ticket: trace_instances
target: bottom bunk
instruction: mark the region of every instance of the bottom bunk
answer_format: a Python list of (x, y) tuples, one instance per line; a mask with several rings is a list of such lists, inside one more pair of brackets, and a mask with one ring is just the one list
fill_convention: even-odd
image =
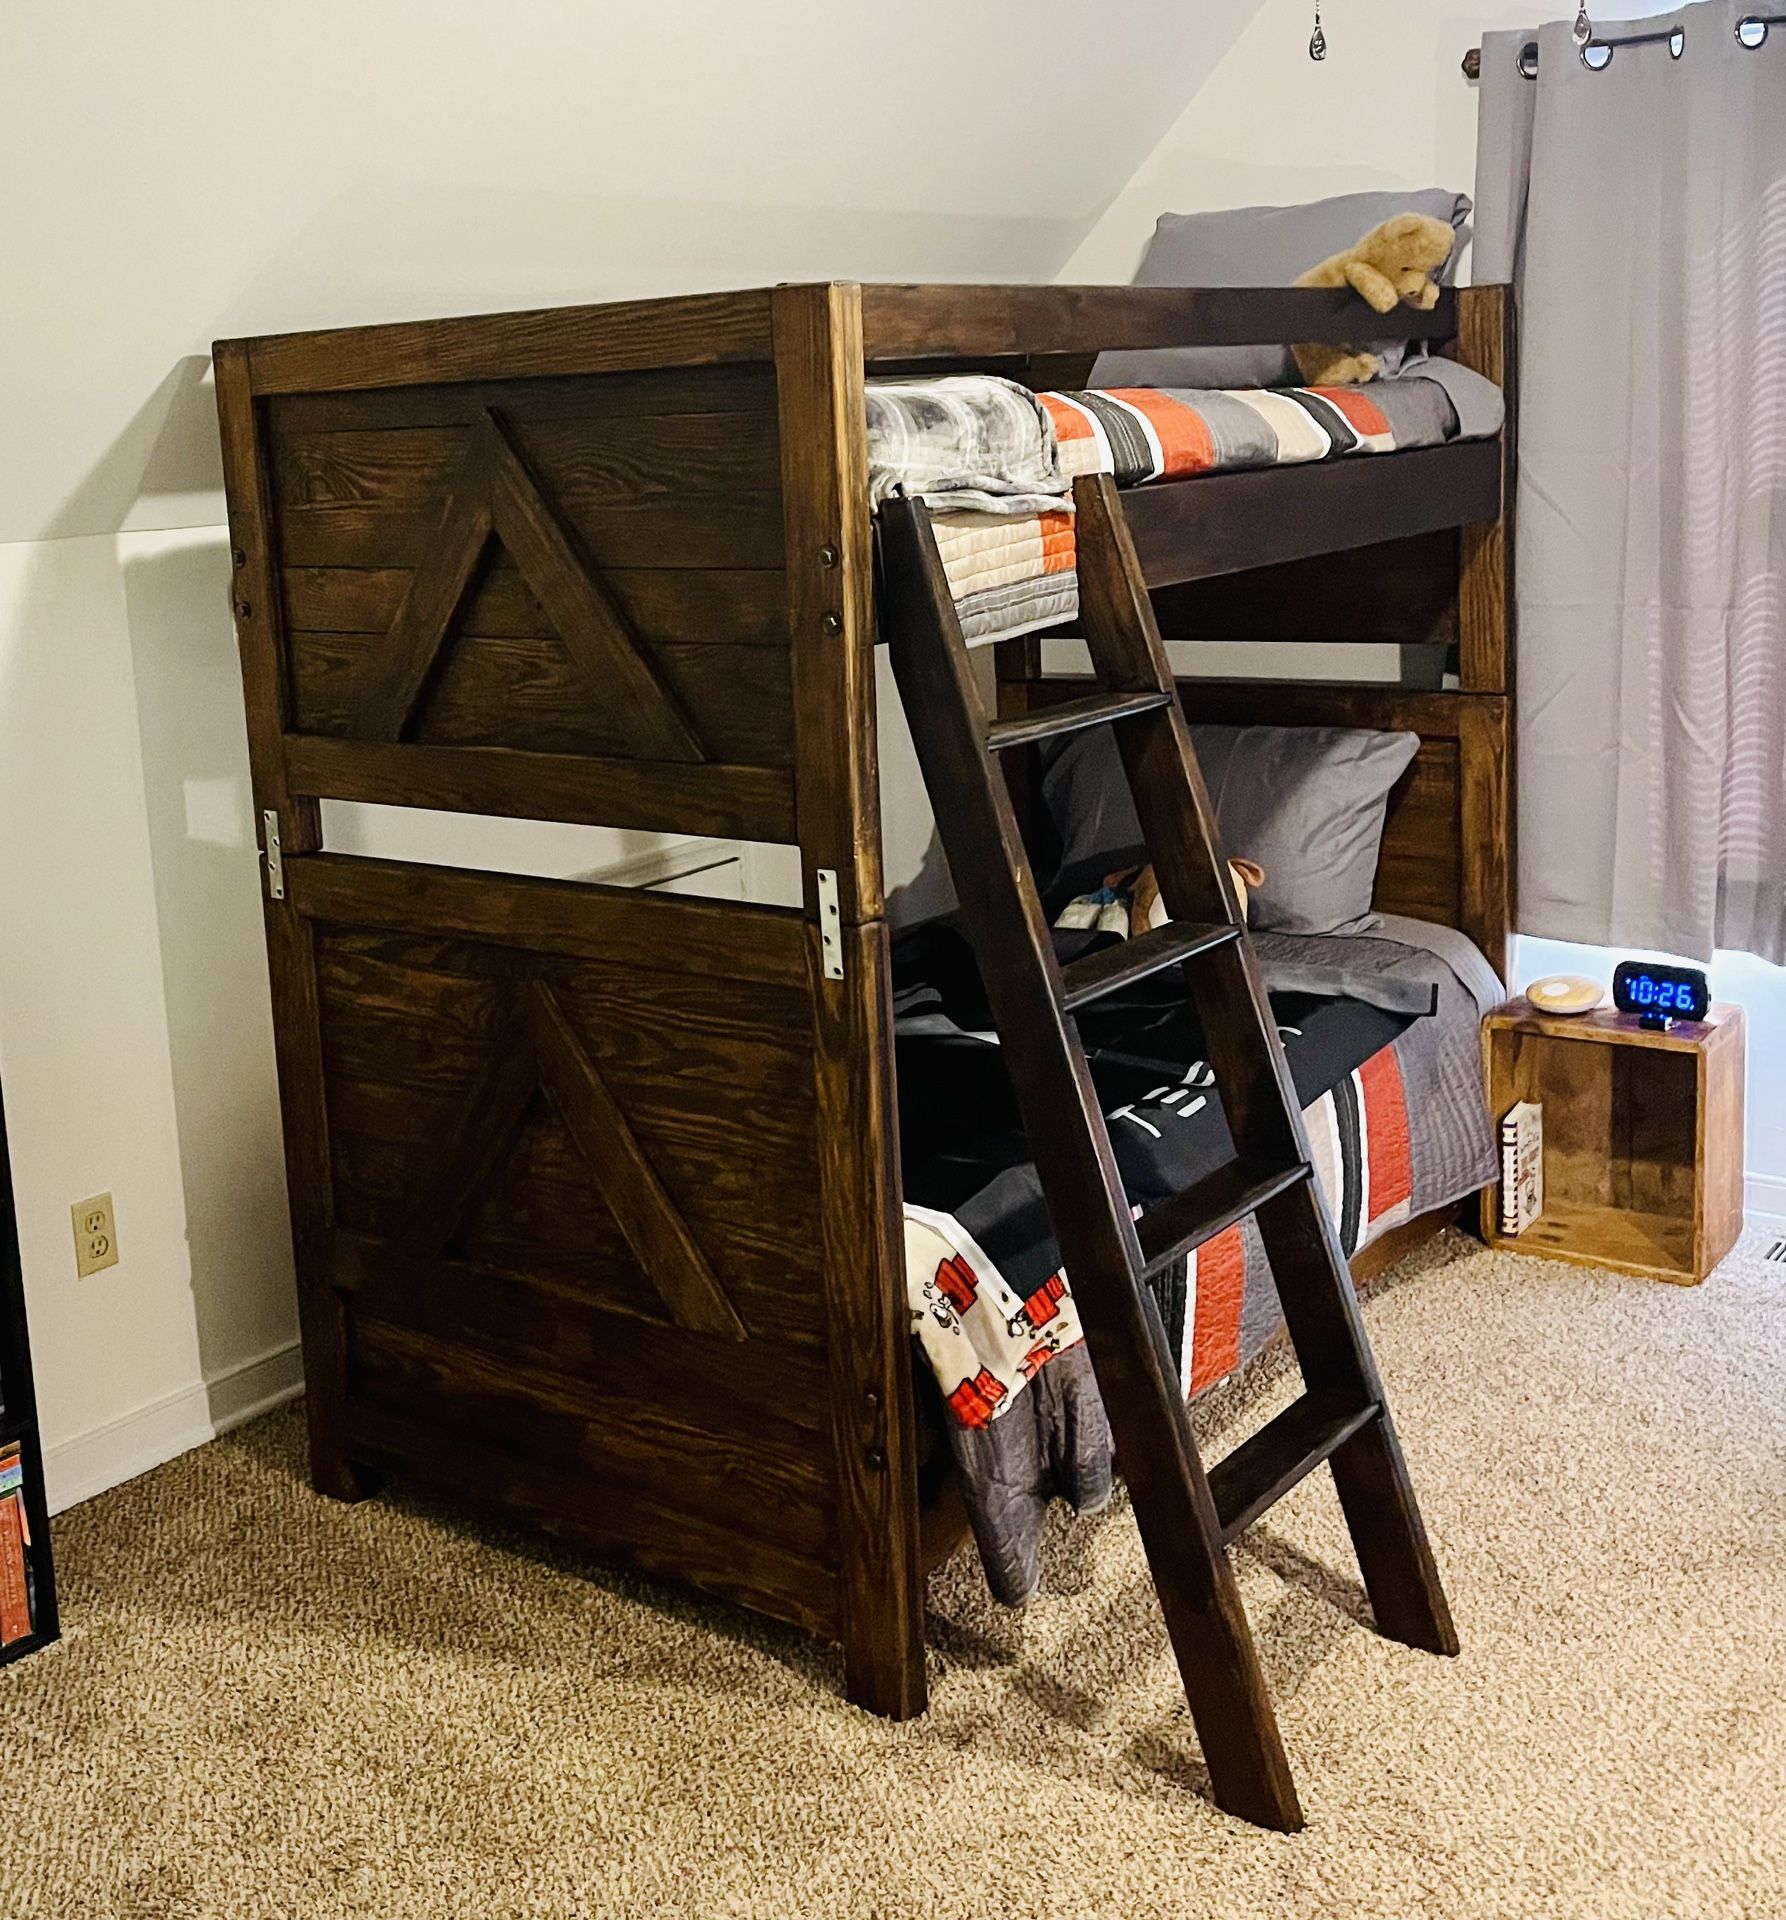
[[(990, 1586), (1000, 1601), (1020, 1605), (1037, 1587), (1044, 1516), (1056, 1497), (1082, 1512), (1101, 1508), (1114, 1486), (1113, 1448), (1076, 1313), (975, 971), (960, 934), (940, 923), (908, 933), (893, 946), (907, 1286), (928, 1458), (953, 1464), (962, 1522), (972, 1528)], [(1348, 1258), (1467, 1197), (1492, 1177), (1496, 1154), (1481, 1095), (1480, 1018), (1502, 998), (1498, 981), (1476, 948), (1452, 930), (1394, 916), (1350, 936), (1255, 933), (1253, 940), (1309, 1130), (1317, 1176)], [(1175, 1194), (1230, 1160), (1233, 1151), (1196, 1018), (1175, 979), (1158, 977), (1106, 999), (1079, 1021), (1128, 1194), (1144, 1212), (1149, 1195)], [(1152, 1282), (1156, 1305), (1187, 1396), (1214, 1386), (1279, 1338), (1284, 1321), (1255, 1222), (1233, 1224)], [(1117, 942), (1115, 933), (1056, 931), (1062, 961)]]

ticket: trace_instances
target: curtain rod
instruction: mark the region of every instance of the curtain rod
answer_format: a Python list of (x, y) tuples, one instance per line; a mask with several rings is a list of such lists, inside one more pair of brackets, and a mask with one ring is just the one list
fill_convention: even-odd
[[(1580, 48), (1581, 63), (1591, 71), (1603, 71), (1619, 48), (1668, 43), (1672, 57), (1679, 59), (1684, 51), (1686, 35), (1684, 27), (1607, 39), (1596, 36), (1587, 40)], [(1735, 23), (1734, 35), (1742, 47), (1753, 51), (1765, 44), (1771, 26), (1786, 26), (1786, 13), (1745, 15)], [(1517, 52), (1520, 71), (1529, 79), (1537, 77), (1539, 50), (1536, 39), (1524, 41)], [(1461, 68), (1467, 80), (1479, 81), (1482, 70), (1482, 49), (1477, 45), (1464, 55)]]

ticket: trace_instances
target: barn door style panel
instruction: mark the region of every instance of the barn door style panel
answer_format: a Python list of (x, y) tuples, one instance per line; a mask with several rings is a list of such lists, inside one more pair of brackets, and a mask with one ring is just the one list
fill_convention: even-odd
[(770, 368), (747, 366), (279, 396), (264, 403), (271, 500), (276, 523), (290, 721), (286, 752), (297, 791), (783, 840), (793, 837), (791, 682), (775, 383)]
[[(286, 883), (312, 952), (326, 1185), (317, 1197), (318, 1275), (345, 1316), (342, 1421), (347, 1454), (370, 1463), (434, 1461), (456, 1492), (520, 1501), (547, 1522), (823, 1631), (836, 1628), (835, 1468), (825, 1361), (826, 1313), (809, 946), (798, 914), (313, 854), (289, 864)], [(751, 1514), (752, 1546), (733, 1532), (739, 1511)]]

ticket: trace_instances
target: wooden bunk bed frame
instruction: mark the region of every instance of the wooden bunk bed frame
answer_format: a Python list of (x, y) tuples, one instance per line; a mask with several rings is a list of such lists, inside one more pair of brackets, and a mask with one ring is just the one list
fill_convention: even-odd
[[(870, 371), (992, 369), (1038, 385), (1074, 384), (1098, 349), (1347, 338), (1366, 324), (1349, 292), (820, 285), (220, 342), (216, 367), (283, 1113), (315, 1485), (357, 1499), (388, 1472), (684, 1581), (842, 1644), (847, 1696), (891, 1717), (923, 1710), (925, 1574), (962, 1536), (944, 1476), (922, 1466), (913, 1406), (875, 742), (875, 590), (862, 391)], [(1168, 638), (1373, 640), (1452, 651), (1458, 690), (1184, 680), (1191, 717), (1412, 728), (1423, 744), (1391, 802), (1376, 903), (1461, 927), (1501, 966), (1509, 927), (1510, 428), (1500, 441), (1153, 487), (1124, 500)], [(322, 839), (324, 798), (798, 845), (805, 908), (715, 902), (329, 853)], [(1367, 332), (1435, 341), (1512, 392), (1506, 293), (1480, 287), (1380, 319)], [(996, 650), (1002, 714), (1071, 695), (1030, 637)], [(1364, 1257), (1377, 1264), (1438, 1223), (1422, 1221)]]

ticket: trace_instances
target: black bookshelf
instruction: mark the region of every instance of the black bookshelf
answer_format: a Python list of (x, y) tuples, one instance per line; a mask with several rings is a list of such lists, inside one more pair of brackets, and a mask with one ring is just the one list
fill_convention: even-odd
[[(31, 1632), (0, 1647), (0, 1667), (27, 1656), (58, 1638), (59, 1626), (41, 1449), (27, 1329), (16, 1215), (8, 1151), (3, 1096), (0, 1096), (0, 1456), (16, 1442), (21, 1451), (23, 1509), (30, 1542), (26, 1555)], [(11, 1538), (10, 1527), (0, 1523), (0, 1551), (7, 1550)]]

